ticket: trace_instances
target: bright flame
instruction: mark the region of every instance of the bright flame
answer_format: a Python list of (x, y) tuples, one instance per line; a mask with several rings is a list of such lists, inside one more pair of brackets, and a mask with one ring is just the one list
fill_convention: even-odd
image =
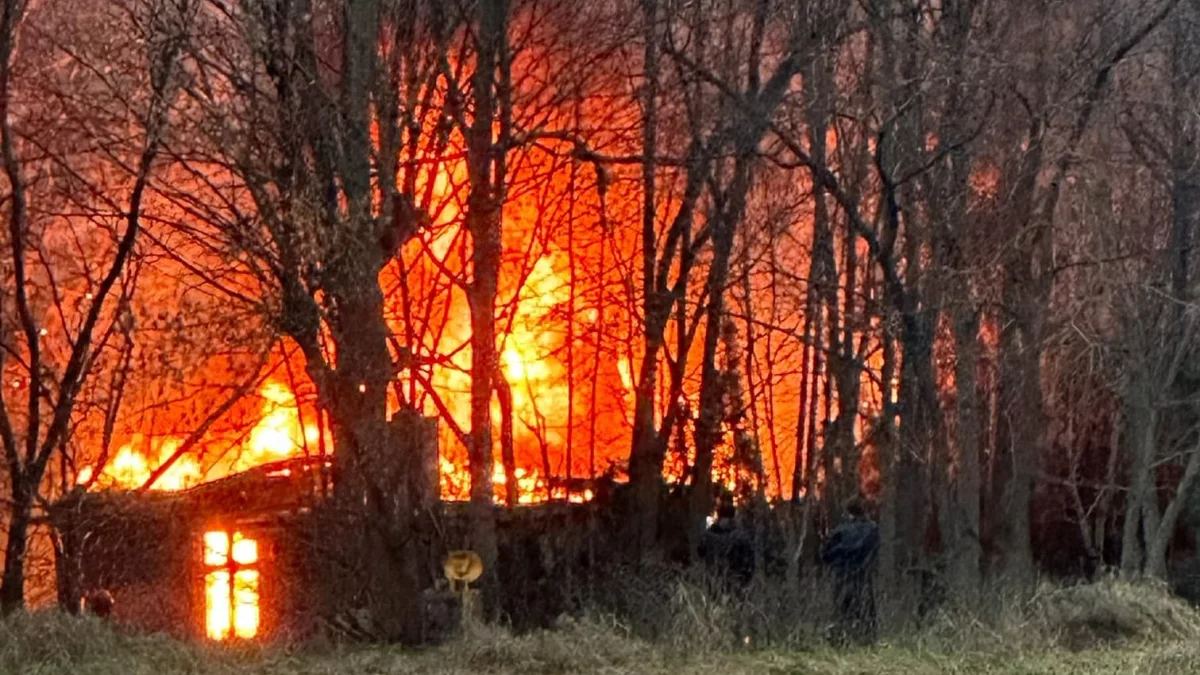
[(267, 382), (258, 394), (265, 400), (262, 408), (263, 417), (251, 432), (243, 452), (233, 470), (244, 470), (260, 464), (281, 460), (296, 455), (304, 446), (306, 442), (313, 442), (317, 440), (319, 432), (316, 428), (301, 429), (295, 396), (286, 386), (274, 382)]
[[(536, 471), (527, 471), (521, 468), (516, 468), (514, 474), (517, 484), (518, 504), (531, 504), (543, 497), (546, 489), (540, 483), (539, 477)], [(504, 502), (504, 489), (507, 484), (507, 478), (503, 465), (498, 463), (494, 465), (493, 475), (492, 477), (494, 485), (498, 487), (500, 495), (496, 498), (497, 502)]]
[[(234, 533), (231, 547), (228, 533), (221, 531), (211, 531), (204, 534), (204, 563), (211, 568), (221, 567), (225, 569), (213, 569), (205, 575), (206, 619), (206, 634), (210, 639), (221, 641), (231, 636), (242, 639), (250, 639), (257, 636), (261, 620), (259, 585), (260, 574), (257, 570), (240, 568), (258, 562), (258, 548), (256, 540), (244, 538), (241, 533)], [(232, 572), (232, 590), (229, 586)], [(228, 564), (232, 555), (233, 565)]]
[(146, 457), (134, 451), (130, 446), (126, 445), (121, 448), (106, 469), (104, 473), (112, 479), (115, 483), (123, 485), (141, 485), (150, 477), (150, 471)]
[[(121, 446), (105, 467), (96, 481), (97, 488), (117, 487), (125, 489), (138, 489), (146, 483), (157, 468), (170, 459), (181, 443), (175, 439), (168, 439), (160, 445), (158, 462), (151, 466), (145, 454), (135, 450), (132, 443)], [(155, 482), (151, 489), (160, 490), (181, 490), (200, 483), (204, 475), (199, 464), (192, 456), (182, 456), (175, 460)], [(96, 470), (89, 465), (81, 470), (76, 479), (77, 484), (84, 484), (92, 480)]]
[[(320, 439), (320, 430), (313, 424), (301, 425), (296, 396), (285, 386), (276, 382), (267, 382), (258, 393), (264, 400), (261, 411), (262, 417), (248, 435), (238, 452), (232, 453), (236, 459), (206, 472), (194, 456), (186, 455), (177, 458), (155, 482), (151, 489), (162, 491), (178, 491), (197, 485), (207, 477), (212, 478), (228, 473), (240, 472), (263, 464), (282, 460), (299, 455), (306, 446), (314, 446)], [(157, 461), (150, 461), (152, 454), (149, 450), (156, 442), (139, 435), (118, 449), (105, 465), (95, 483), (97, 488), (137, 489), (145, 484), (155, 470), (173, 456), (183, 441), (177, 438), (166, 438), (158, 443)], [(96, 467), (85, 466), (79, 472), (75, 481), (79, 484), (86, 484), (94, 478)]]
[(239, 638), (250, 639), (257, 635), (260, 622), (259, 593), (259, 572), (250, 570), (236, 572), (234, 583), (234, 601), (236, 605), (234, 615), (234, 635)]
[(630, 390), (634, 389), (634, 384), (631, 363), (627, 357), (621, 357), (618, 361), (618, 370), (621, 381), (625, 389)]

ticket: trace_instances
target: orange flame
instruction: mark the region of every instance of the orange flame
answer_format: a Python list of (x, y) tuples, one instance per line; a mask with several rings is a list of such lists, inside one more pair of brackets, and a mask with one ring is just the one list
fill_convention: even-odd
[[(152, 467), (146, 455), (134, 449), (134, 443), (122, 445), (94, 482), (97, 488), (111, 488), (134, 489), (142, 486), (148, 481), (155, 467), (159, 466), (173, 455), (181, 443), (179, 439), (169, 438), (161, 443), (158, 455), (160, 460)], [(177, 459), (155, 483), (154, 489), (167, 491), (180, 490), (199, 484), (204, 478), (198, 460), (188, 455)], [(89, 483), (95, 474), (94, 466), (83, 467), (76, 478), (78, 484)], [(142, 444), (146, 444), (144, 439), (139, 438)]]
[[(150, 489), (161, 491), (179, 491), (225, 474), (239, 472), (264, 464), (296, 456), (319, 441), (320, 430), (311, 424), (301, 425), (297, 402), (293, 393), (285, 386), (276, 382), (267, 382), (258, 393), (264, 401), (261, 411), (262, 416), (234, 456), (233, 461), (204, 469), (196, 457), (187, 454), (177, 458)], [(184, 440), (172, 436), (157, 442), (138, 435), (117, 450), (94, 480), (94, 488), (137, 489), (144, 485), (157, 468), (170, 460)], [(95, 466), (86, 466), (77, 474), (76, 483), (89, 484), (95, 475)], [(157, 462), (150, 459), (157, 444)]]
[(313, 446), (319, 441), (320, 430), (311, 424), (301, 425), (296, 398), (292, 391), (284, 385), (274, 382), (267, 382), (258, 393), (264, 400), (262, 411), (264, 416), (250, 433), (244, 448), (230, 472), (242, 471), (260, 465), (293, 457), (302, 453), (304, 448)]
[[(498, 344), (501, 371), (511, 390), (515, 452), (521, 476), (517, 481), (520, 502), (526, 504), (567, 497), (565, 486), (554, 485), (559, 473), (581, 476), (580, 467), (546, 466), (546, 453), (558, 460), (572, 424), (578, 424), (578, 407), (572, 420), (570, 398), (581, 396), (579, 385), (570, 386), (564, 350), (567, 336), (557, 328), (572, 296), (568, 260), (563, 248), (550, 241), (531, 248), (531, 258), (504, 264), (520, 266), (502, 273), (502, 277), (521, 282), (500, 288), (501, 334)], [(258, 393), (263, 402), (256, 425), (225, 459), (203, 460), (205, 453), (179, 458), (151, 488), (163, 491), (182, 490), (202, 482), (304, 454), (322, 440), (322, 431), (301, 415), (293, 390), (279, 381), (267, 381)], [(445, 310), (446, 329), (421, 350), (452, 355), (453, 367), (436, 367), (429, 382), (445, 403), (446, 412), (424, 400), (425, 414), (448, 413), (462, 429), (470, 425), (470, 351), (460, 346), (469, 343), (471, 333), (465, 296), (453, 295)], [(435, 223), (422, 247), (409, 247), (418, 267), (421, 255), (441, 259), (451, 270), (461, 264), (456, 244), (461, 235), (461, 215), (453, 192), (465, 181), (465, 165), (450, 163), (432, 172)], [(83, 467), (76, 480), (99, 487), (138, 488), (179, 448), (182, 438), (159, 439), (157, 447), (143, 437), (134, 437), (102, 467)], [(465, 500), (470, 482), (463, 446), (445, 424), (441, 440), (443, 497)], [(533, 230), (534, 210), (514, 208), (504, 214), (517, 238)], [(621, 357), (612, 376), (628, 391), (633, 387), (633, 368), (629, 357)], [(576, 315), (589, 335), (604, 316), (593, 307), (579, 306)], [(497, 501), (504, 498), (504, 472), (498, 468), (494, 479)], [(493, 421), (498, 429), (504, 421), (497, 401), (493, 404)], [(588, 499), (586, 491), (568, 495), (574, 502)], [(383, 276), (403, 273), (404, 266), (385, 269)], [(573, 457), (577, 464), (587, 454), (581, 451)]]

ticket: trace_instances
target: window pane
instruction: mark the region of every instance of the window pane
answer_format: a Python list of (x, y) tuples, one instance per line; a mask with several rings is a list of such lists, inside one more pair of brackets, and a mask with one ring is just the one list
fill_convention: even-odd
[(231, 615), (230, 601), (231, 597), (229, 573), (225, 571), (216, 571), (205, 575), (206, 619), (206, 633), (209, 638), (215, 640), (223, 640), (229, 636)]
[(240, 638), (252, 638), (257, 635), (260, 622), (259, 591), (259, 572), (251, 570), (243, 570), (237, 572), (234, 579), (234, 599), (235, 603), (234, 618), (234, 634)]
[(204, 533), (204, 561), (206, 565), (213, 566), (219, 566), (227, 564), (229, 551), (229, 538), (227, 532), (215, 531)]
[(257, 541), (252, 539), (246, 539), (239, 533), (235, 533), (233, 538), (232, 555), (235, 562), (241, 565), (251, 564), (258, 561)]

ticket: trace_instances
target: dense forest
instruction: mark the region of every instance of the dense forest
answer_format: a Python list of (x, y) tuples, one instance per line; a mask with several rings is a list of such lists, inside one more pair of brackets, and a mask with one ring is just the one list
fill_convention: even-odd
[(409, 442), (409, 411), (438, 420), (440, 498), (469, 503), (469, 546), (495, 574), (498, 508), (599, 501), (605, 481), (622, 486), (621, 553), (629, 561), (694, 555), (716, 504), (730, 495), (743, 513), (775, 513), (795, 575), (807, 537), (831, 527), (849, 498), (862, 494), (881, 530), (879, 587), (899, 589), (930, 568), (962, 599), (996, 578), (1031, 581), (1041, 574), (1090, 575), (1105, 567), (1163, 579), (1184, 577), (1200, 518), (1200, 351), (1194, 242), (1200, 222), (1200, 3), (1178, 0), (3, 0), (0, 4), (0, 213), (0, 429), (5, 547), (0, 609), (24, 609), (67, 545), (54, 514), (84, 492), (172, 492), (284, 458), (329, 456), (331, 500), (402, 533), (415, 526), (416, 472), (390, 469)]

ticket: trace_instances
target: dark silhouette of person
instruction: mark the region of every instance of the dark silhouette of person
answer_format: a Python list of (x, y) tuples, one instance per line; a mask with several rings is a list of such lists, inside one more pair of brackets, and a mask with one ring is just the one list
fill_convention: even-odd
[(753, 546), (749, 536), (736, 522), (736, 509), (732, 503), (726, 502), (718, 506), (717, 517), (707, 530), (701, 541), (699, 552), (707, 567), (716, 573), (725, 585), (730, 586), (734, 589), (743, 589), (750, 584), (753, 577), (755, 564)]
[(878, 526), (867, 518), (864, 503), (859, 499), (853, 499), (846, 505), (844, 518), (831, 534), (822, 551), (822, 561), (833, 572), (835, 609), (837, 617), (832, 638), (837, 644), (843, 644), (848, 640), (869, 644), (875, 641), (877, 620), (874, 596), (873, 579), (880, 542)]
[(111, 615), (115, 604), (115, 600), (111, 593), (104, 589), (100, 589), (88, 595), (85, 601), (85, 605), (88, 612), (102, 619), (108, 619)]

